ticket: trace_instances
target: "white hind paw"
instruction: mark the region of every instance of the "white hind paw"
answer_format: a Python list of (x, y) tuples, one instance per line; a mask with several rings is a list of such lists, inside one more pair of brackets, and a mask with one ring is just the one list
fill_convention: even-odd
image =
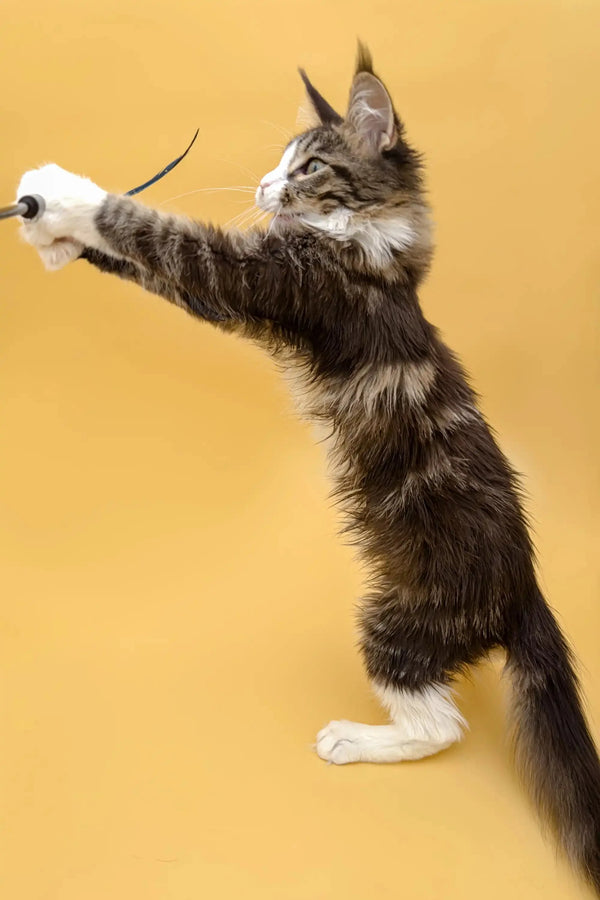
[(412, 733), (406, 726), (402, 727), (394, 724), (386, 725), (371, 725), (342, 720), (331, 722), (318, 733), (316, 751), (321, 758), (338, 765), (356, 762), (387, 763), (419, 759), (437, 752), (449, 746), (461, 734), (427, 734), (421, 726), (419, 735), (415, 733), (414, 722)]
[(361, 733), (365, 727), (359, 723), (343, 720), (339, 721), (332, 721), (317, 734), (316, 752), (321, 758), (327, 761), (338, 765), (360, 761), (362, 748)]

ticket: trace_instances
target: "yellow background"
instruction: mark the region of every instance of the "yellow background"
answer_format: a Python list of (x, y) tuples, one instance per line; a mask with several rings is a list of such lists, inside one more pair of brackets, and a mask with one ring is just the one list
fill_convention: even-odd
[[(215, 332), (160, 300), (78, 263), (53, 276), (18, 238), (16, 222), (0, 223), (0, 552), (1, 556), (0, 893), (9, 900), (231, 900), (390, 900), (582, 898), (589, 896), (546, 842), (511, 766), (505, 739), (500, 659), (481, 668), (458, 688), (471, 731), (461, 746), (418, 764), (329, 768), (310, 751), (316, 730), (333, 717), (382, 722), (354, 647), (353, 606), (362, 582), (357, 565), (337, 538), (320, 449), (296, 418), (271, 363), (257, 349)], [(198, 124), (201, 137), (187, 161), (144, 196), (145, 202), (223, 223), (243, 209), (247, 195), (184, 191), (251, 183), (275, 165), (303, 95), (295, 66), (302, 63), (333, 105), (345, 106), (357, 35), (368, 41), (415, 144), (426, 153), (439, 250), (422, 298), (426, 312), (465, 360), (506, 451), (525, 474), (545, 589), (577, 651), (591, 714), (600, 715), (597, 432), (599, 145), (598, 110), (600, 6), (585, 0), (372, 0), (270, 0), (263, 2), (3, 0), (0, 10), (0, 202), (11, 202), (22, 170), (53, 160), (117, 192), (139, 184), (181, 151)]]

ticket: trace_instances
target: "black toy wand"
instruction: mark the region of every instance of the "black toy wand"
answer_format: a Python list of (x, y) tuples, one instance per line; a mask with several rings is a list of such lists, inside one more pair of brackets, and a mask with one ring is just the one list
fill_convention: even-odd
[[(26, 219), (33, 219), (42, 215), (46, 205), (43, 197), (37, 194), (23, 196), (14, 204), (0, 209), (0, 220), (16, 216), (20, 216)], [(133, 196), (141, 192), (162, 178), (185, 158), (196, 140), (200, 129), (197, 129), (190, 143), (184, 152), (149, 180), (138, 186), (126, 192), (125, 196)]]

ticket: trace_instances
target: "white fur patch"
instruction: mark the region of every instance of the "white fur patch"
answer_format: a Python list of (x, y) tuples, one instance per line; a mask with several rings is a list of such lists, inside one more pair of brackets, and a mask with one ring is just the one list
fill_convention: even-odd
[(459, 407), (444, 407), (435, 414), (434, 420), (437, 427), (444, 432), (452, 431), (463, 424), (469, 424), (478, 418), (480, 418), (480, 414), (476, 408), (470, 405)]
[(350, 241), (359, 245), (371, 263), (378, 268), (385, 268), (392, 260), (394, 252), (408, 249), (416, 241), (415, 231), (405, 217), (361, 219), (353, 215), (350, 210), (343, 208), (327, 215), (321, 215), (309, 212), (300, 214), (298, 219), (308, 226), (324, 232), (334, 239), (340, 241)]
[(257, 205), (262, 209), (269, 212), (273, 212), (277, 210), (282, 192), (285, 186), (289, 172), (290, 165), (296, 152), (297, 140), (293, 140), (285, 151), (277, 167), (273, 170), (265, 175), (257, 189), (255, 197)]
[(432, 386), (435, 380), (436, 372), (434, 365), (428, 360), (420, 362), (406, 363), (404, 367), (404, 389), (406, 397), (411, 405), (423, 405)]
[(70, 262), (78, 258), (84, 249), (84, 244), (77, 241), (70, 240), (65, 238), (53, 240), (52, 245), (37, 248), (45, 268), (49, 271), (55, 271), (61, 269)]
[(318, 733), (316, 749), (319, 757), (336, 764), (355, 762), (393, 762), (418, 759), (439, 752), (461, 739), (466, 723), (453, 701), (450, 689), (444, 685), (432, 684), (419, 691), (410, 691), (374, 685), (375, 691), (383, 704), (389, 711), (393, 724), (381, 726), (375, 726), (341, 720), (331, 722)]
[(346, 388), (347, 393), (353, 393), (354, 399), (360, 401), (369, 414), (373, 411), (379, 401), (382, 401), (390, 413), (397, 404), (399, 390), (403, 382), (404, 366), (401, 362), (392, 364), (381, 364), (363, 369), (351, 380)]
[(318, 414), (325, 414), (332, 417), (344, 413), (349, 413), (359, 405), (370, 415), (380, 401), (390, 413), (395, 407), (403, 381), (404, 366), (401, 362), (393, 364), (370, 364), (359, 369), (352, 375), (340, 381), (331, 381), (312, 389), (312, 394), (317, 403), (316, 410)]
[(37, 248), (47, 268), (60, 268), (72, 259), (77, 249), (84, 245), (108, 252), (109, 248), (100, 236), (93, 221), (107, 193), (88, 179), (69, 172), (54, 164), (50, 164), (26, 173), (22, 178), (17, 191), (17, 197), (29, 194), (39, 194), (45, 199), (46, 208), (40, 217), (30, 222), (23, 220), (21, 232), (26, 241)]
[(380, 701), (388, 710), (393, 723), (403, 730), (404, 735), (410, 738), (430, 739), (442, 742), (454, 742), (461, 739), (463, 730), (466, 726), (466, 721), (454, 703), (451, 687), (445, 685), (434, 683), (418, 691), (412, 691), (374, 684), (373, 688)]
[(322, 414), (337, 415), (341, 412), (350, 412), (359, 404), (370, 415), (380, 403), (390, 414), (396, 407), (402, 394), (411, 406), (424, 405), (437, 373), (434, 366), (429, 360), (417, 363), (405, 363), (401, 362), (388, 364), (378, 363), (366, 365), (348, 377), (338, 382), (333, 381), (312, 389), (312, 394), (318, 401), (318, 413)]

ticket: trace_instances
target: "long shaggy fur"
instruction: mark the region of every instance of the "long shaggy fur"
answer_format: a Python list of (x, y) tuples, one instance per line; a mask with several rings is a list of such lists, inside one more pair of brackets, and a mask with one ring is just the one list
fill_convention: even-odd
[(417, 291), (430, 262), (432, 245), (419, 156), (405, 140), (403, 127), (365, 49), (361, 48), (347, 114), (343, 120), (303, 76), (320, 124), (295, 140), (269, 231), (233, 232), (152, 211), (125, 197), (108, 195), (96, 216), (96, 227), (110, 254), (89, 247), (83, 255), (101, 270), (130, 279), (199, 317), (258, 341), (272, 353), (297, 387), (304, 415), (326, 427), (336, 496), (346, 518), (346, 528), (370, 565), (371, 583), (360, 612), (361, 645), (368, 673), (382, 691), (411, 692), (445, 688), (457, 673), (497, 647), (507, 648), (515, 692), (516, 743), (519, 762), (537, 801), (573, 861), (600, 893), (600, 763), (583, 715), (567, 646), (535, 580), (532, 546), (520, 500), (516, 476), (483, 417), (461, 365), (420, 310)]
[(518, 766), (544, 819), (549, 822), (572, 863), (600, 893), (600, 768), (597, 752), (588, 730), (582, 709), (577, 679), (573, 669), (571, 652), (542, 596), (537, 592), (530, 600), (526, 613), (521, 616), (508, 643), (509, 653), (508, 669), (512, 676), (514, 689), (513, 722), (513, 735)]

